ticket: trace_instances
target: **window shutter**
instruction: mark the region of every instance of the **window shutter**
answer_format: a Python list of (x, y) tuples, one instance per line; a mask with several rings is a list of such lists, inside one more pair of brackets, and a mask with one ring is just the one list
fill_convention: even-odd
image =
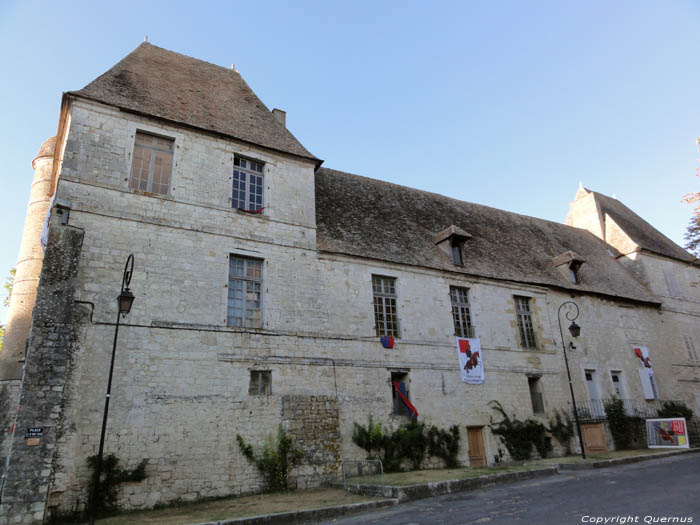
[(674, 298), (680, 298), (681, 294), (676, 277), (672, 269), (663, 268), (663, 272), (670, 295)]
[(646, 400), (655, 399), (654, 390), (652, 386), (651, 381), (646, 368), (639, 368), (638, 371), (643, 391), (644, 397)]

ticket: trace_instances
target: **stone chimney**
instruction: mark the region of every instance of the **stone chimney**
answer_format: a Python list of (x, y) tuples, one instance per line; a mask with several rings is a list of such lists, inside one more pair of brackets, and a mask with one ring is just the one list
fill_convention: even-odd
[(282, 110), (275, 108), (272, 111), (273, 115), (278, 122), (284, 127), (286, 128), (286, 112)]
[(56, 139), (55, 135), (44, 143), (32, 163), (34, 174), (26, 216), (8, 315), (3, 345), (0, 355), (0, 380), (21, 379), (26, 343), (29, 335), (33, 309), (35, 304), (38, 283), (43, 261), (43, 251), (41, 243), (41, 234), (51, 201), (53, 162)]

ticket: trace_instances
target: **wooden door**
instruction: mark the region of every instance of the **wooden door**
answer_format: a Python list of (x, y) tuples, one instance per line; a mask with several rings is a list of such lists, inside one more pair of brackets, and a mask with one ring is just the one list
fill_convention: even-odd
[(593, 454), (604, 452), (607, 450), (605, 438), (604, 423), (590, 423), (588, 424), (581, 424), (581, 430), (584, 446), (586, 453)]
[(486, 460), (485, 449), (483, 439), (482, 427), (467, 427), (468, 434), (469, 458), (470, 466), (486, 466)]

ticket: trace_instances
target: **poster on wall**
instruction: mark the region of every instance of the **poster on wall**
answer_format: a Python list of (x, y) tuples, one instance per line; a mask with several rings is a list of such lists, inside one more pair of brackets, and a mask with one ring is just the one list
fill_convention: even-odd
[(689, 442), (685, 418), (664, 418), (662, 419), (647, 419), (646, 422), (649, 448), (689, 448)]
[(484, 384), (484, 372), (481, 346), (479, 338), (464, 338), (456, 337), (457, 347), (462, 382), (472, 384)]

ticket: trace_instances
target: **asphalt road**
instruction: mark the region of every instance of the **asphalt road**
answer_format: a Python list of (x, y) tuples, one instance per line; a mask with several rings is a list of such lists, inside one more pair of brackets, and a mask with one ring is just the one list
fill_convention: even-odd
[[(526, 481), (410, 502), (384, 510), (326, 522), (337, 524), (453, 524), (482, 523), (491, 525), (517, 523), (540, 524), (565, 524), (598, 523), (605, 525), (622, 525), (626, 523), (700, 523), (700, 453), (695, 453), (611, 468), (571, 472), (537, 480)], [(672, 521), (660, 518), (678, 518)]]

